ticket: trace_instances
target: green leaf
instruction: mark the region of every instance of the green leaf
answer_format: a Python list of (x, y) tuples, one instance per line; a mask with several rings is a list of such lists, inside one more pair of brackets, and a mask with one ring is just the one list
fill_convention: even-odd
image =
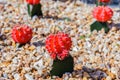
[(74, 62), (73, 58), (70, 56), (66, 57), (64, 60), (60, 60), (58, 59), (54, 60), (52, 67), (53, 67), (51, 71), (50, 72), (51, 76), (57, 76), (62, 77), (62, 75), (66, 72), (73, 72)]
[(95, 30), (100, 31), (103, 27), (106, 33), (110, 30), (109, 29), (107, 23), (108, 22), (101, 22), (95, 21), (94, 23), (90, 25), (90, 28), (91, 32)]

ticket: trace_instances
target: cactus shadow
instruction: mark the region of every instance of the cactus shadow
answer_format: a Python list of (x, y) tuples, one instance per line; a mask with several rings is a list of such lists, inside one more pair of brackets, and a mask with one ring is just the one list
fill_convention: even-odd
[(113, 25), (119, 29), (120, 29), (120, 23), (115, 24)]
[(33, 42), (32, 44), (37, 47), (40, 46), (44, 46), (46, 44), (41, 41), (36, 41), (38, 42)]
[(110, 25), (110, 28), (115, 27), (118, 29), (120, 29), (120, 23), (114, 23)]
[(63, 20), (72, 21), (69, 17), (66, 17), (60, 18), (56, 16), (45, 16), (41, 18), (45, 19), (49, 19), (58, 20), (62, 20), (65, 21)]
[(83, 66), (81, 70), (77, 70), (73, 71), (80, 75), (81, 79), (83, 77), (87, 77), (93, 80), (102, 80), (103, 77), (104, 79), (107, 75), (105, 72), (99, 69), (89, 68), (85, 66)]
[(69, 1), (72, 2), (73, 1), (77, 1), (75, 0), (52, 0), (54, 1), (58, 1), (65, 2)]

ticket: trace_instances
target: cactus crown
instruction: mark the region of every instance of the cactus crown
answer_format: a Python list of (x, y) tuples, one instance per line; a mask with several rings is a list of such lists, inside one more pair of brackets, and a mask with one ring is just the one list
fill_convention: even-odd
[(53, 34), (49, 35), (47, 39), (46, 40), (46, 48), (50, 54), (50, 56), (54, 59), (58, 58), (58, 59), (62, 60), (69, 55), (68, 54), (68, 53), (71, 47), (72, 43), (71, 38), (67, 35), (69, 34), (67, 34), (60, 32), (57, 34)]

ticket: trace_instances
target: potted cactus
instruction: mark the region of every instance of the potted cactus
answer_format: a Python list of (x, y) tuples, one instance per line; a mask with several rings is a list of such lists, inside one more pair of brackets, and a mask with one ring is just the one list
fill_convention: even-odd
[(98, 0), (97, 3), (101, 3), (96, 5), (98, 6), (94, 8), (93, 13), (93, 17), (97, 20), (90, 25), (90, 29), (91, 31), (96, 30), (98, 31), (102, 29), (103, 27), (106, 33), (110, 30), (109, 29), (107, 21), (111, 20), (112, 16), (113, 16), (113, 12), (112, 9), (105, 5), (111, 0)]
[(37, 16), (43, 16), (42, 9), (41, 10), (42, 4), (41, 6), (40, 0), (26, 0), (27, 4), (27, 6), (28, 14), (32, 17), (36, 15)]
[(69, 35), (62, 32), (57, 33), (59, 34), (52, 34), (47, 37), (46, 42), (46, 48), (48, 52), (49, 52), (51, 57), (53, 60), (52, 70), (50, 71), (50, 75), (53, 76), (57, 76), (62, 77), (62, 75), (66, 72), (71, 72), (73, 71), (74, 63), (72, 56), (69, 54), (69, 51), (72, 45), (72, 43), (71, 38), (68, 36)]

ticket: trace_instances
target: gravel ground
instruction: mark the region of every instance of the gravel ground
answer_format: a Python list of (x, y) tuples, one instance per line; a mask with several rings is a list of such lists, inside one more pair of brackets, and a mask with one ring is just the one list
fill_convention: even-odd
[[(74, 72), (72, 73), (65, 73), (61, 79), (56, 76), (53, 77), (53, 80), (120, 80), (120, 29), (119, 31), (120, 25), (120, 15), (119, 8), (114, 8), (114, 15), (112, 19), (113, 20), (109, 22), (110, 24), (109, 28), (110, 27), (111, 29), (107, 34), (102, 30), (98, 32), (95, 31), (91, 33), (90, 30), (90, 25), (94, 20), (94, 19), (91, 14), (91, 12), (94, 6), (89, 6), (79, 1), (75, 2), (77, 3), (66, 1), (68, 2), (58, 2), (60, 1), (55, 2), (50, 0), (41, 0), (43, 13), (44, 13), (44, 17), (42, 18), (37, 18), (35, 15), (32, 19), (27, 15), (26, 4), (26, 3), (22, 2), (25, 0), (9, 0), (2, 2), (2, 0), (0, 0), (0, 80), (52, 80), (50, 76), (49, 77), (49, 72), (51, 69), (52, 62), (53, 62), (45, 49), (45, 43), (44, 43), (47, 36), (51, 33), (55, 33), (62, 30), (63, 31), (67, 33), (72, 37), (73, 45), (71, 49), (70, 53), (74, 58)], [(32, 40), (28, 43), (24, 45), (18, 45), (20, 44), (14, 42), (11, 37), (11, 31), (13, 27), (16, 24), (26, 24), (32, 27), (33, 31), (33, 36)]]

